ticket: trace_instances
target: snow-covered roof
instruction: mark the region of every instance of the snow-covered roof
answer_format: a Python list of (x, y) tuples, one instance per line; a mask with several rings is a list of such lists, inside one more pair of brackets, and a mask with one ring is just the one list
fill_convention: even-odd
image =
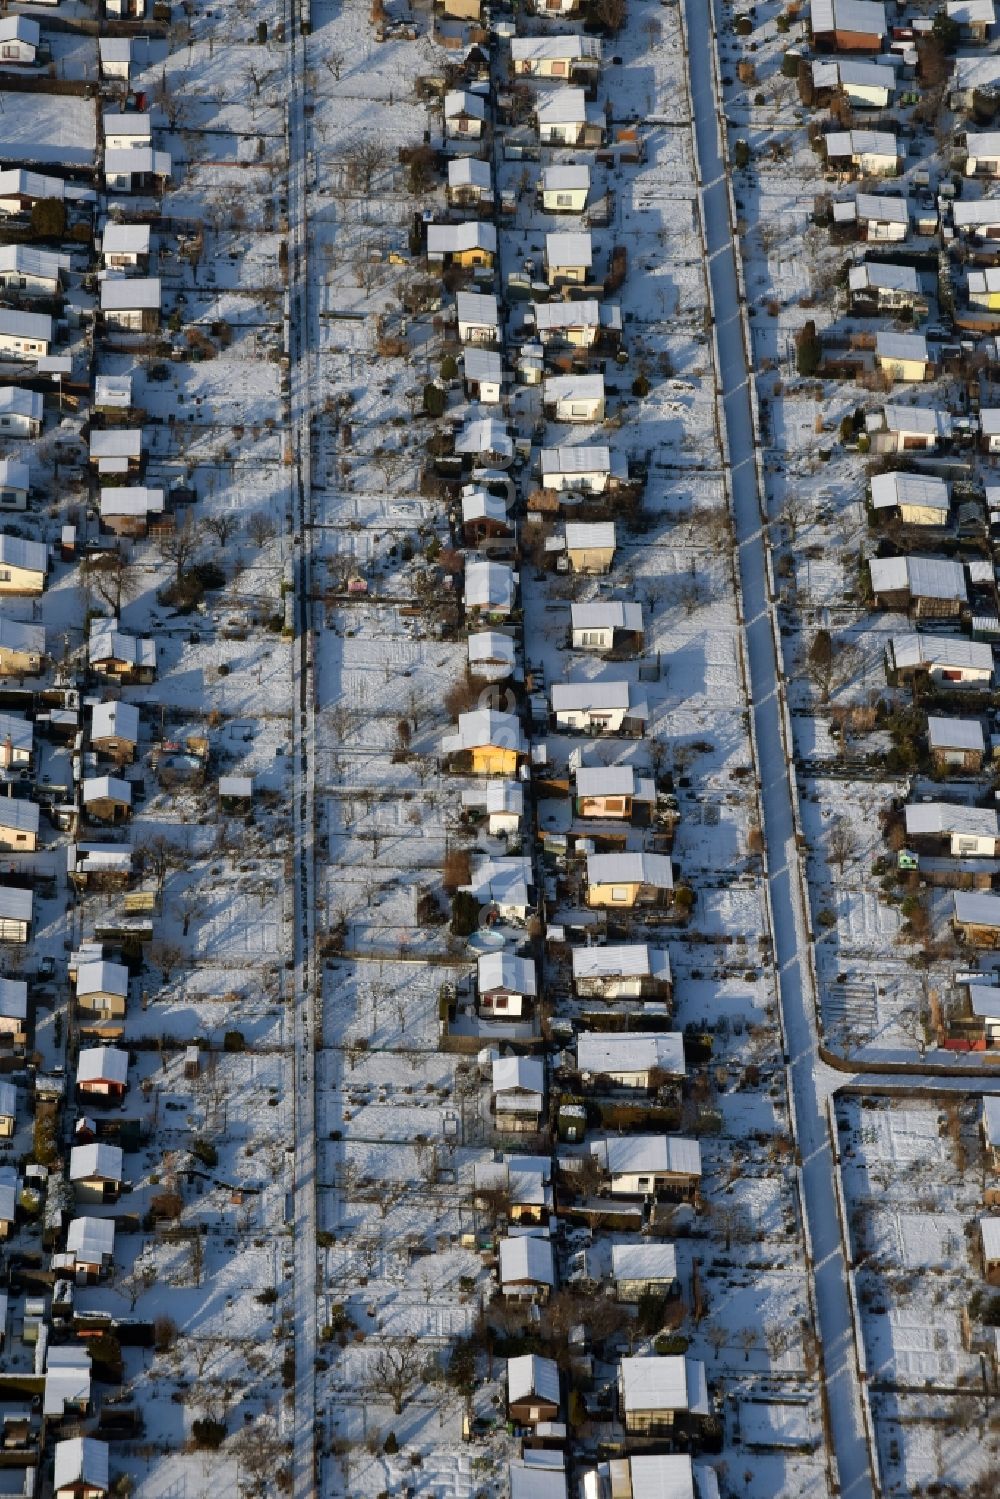
[(524, 910), (528, 908), (530, 891), (534, 882), (531, 859), (524, 855), (478, 858), (474, 864), (470, 885), (466, 888), (482, 902), (491, 901), (499, 905)]
[(45, 544), (6, 533), (0, 533), (0, 565), (46, 574), (48, 565), (48, 550)]
[(169, 153), (146, 146), (135, 144), (129, 146), (109, 148), (105, 152), (104, 163), (105, 177), (109, 178), (121, 175), (151, 175), (159, 177), (167, 177), (171, 174), (172, 162)]
[(508, 525), (508, 517), (506, 501), (502, 497), (491, 495), (485, 491), (475, 489), (462, 495), (462, 511), (463, 523), (480, 519), (491, 519)]
[(627, 885), (634, 883), (648, 885), (658, 889), (673, 889), (673, 876), (671, 860), (667, 856), (641, 852), (593, 854), (587, 855), (587, 880), (590, 885), (619, 884)]
[(102, 117), (103, 137), (126, 137), (134, 141), (148, 142), (152, 135), (152, 121), (150, 113), (130, 112), (106, 112)]
[(15, 1118), (17, 1106), (17, 1090), (14, 1083), (4, 1080), (0, 1080), (0, 1117), (7, 1118)]
[(462, 356), (465, 376), (467, 380), (482, 382), (486, 381), (503, 382), (503, 362), (501, 353), (497, 350), (484, 348), (473, 344), (465, 349)]
[(682, 1354), (676, 1355), (622, 1357), (619, 1368), (619, 1380), (623, 1410), (628, 1413), (639, 1411), (681, 1411), (696, 1408), (688, 1396), (697, 1392), (698, 1379), (694, 1371), (690, 1375), (688, 1366), (698, 1363)]
[(112, 800), (131, 807), (132, 791), (130, 783), (118, 777), (107, 775), (85, 778), (82, 783), (82, 799), (85, 806), (89, 803), (101, 800)]
[(40, 41), (40, 27), (38, 21), (26, 16), (6, 17), (0, 21), (0, 43), (20, 42), (37, 49)]
[(47, 314), (33, 313), (7, 308), (0, 308), (0, 334), (50, 343), (53, 335), (53, 319)]
[(534, 996), (538, 993), (535, 959), (522, 957), (506, 951), (497, 951), (479, 955), (477, 967), (477, 987), (480, 994), (505, 989), (527, 996)]
[(15, 714), (0, 711), (0, 746), (8, 744), (10, 749), (24, 753), (31, 753), (34, 739), (33, 723)]
[(1000, 1016), (1000, 987), (990, 983), (972, 983), (967, 986), (971, 1010), (974, 1015), (982, 1019), (996, 1021)]
[(492, 453), (504, 457), (512, 457), (514, 450), (513, 440), (508, 431), (505, 423), (493, 417), (470, 419), (457, 436), (455, 442), (455, 454), (475, 456)]
[(982, 1215), (979, 1221), (984, 1261), (993, 1262), (1000, 1259), (1000, 1215)]
[(492, 171), (489, 163), (472, 156), (453, 157), (448, 163), (448, 184), (450, 188), (471, 186), (488, 193), (492, 187)]
[(883, 37), (887, 31), (885, 7), (879, 0), (810, 0), (810, 19), (813, 36), (838, 30)]
[(119, 661), (138, 667), (156, 667), (156, 641), (151, 637), (137, 637), (126, 634), (117, 629), (115, 620), (102, 619), (93, 621), (89, 645), (89, 658), (92, 664), (104, 661)]
[(15, 1221), (18, 1190), (18, 1176), (14, 1168), (7, 1166), (0, 1166), (0, 1223), (11, 1223)]
[(511, 56), (513, 61), (574, 60), (585, 58), (600, 60), (602, 53), (601, 39), (574, 33), (527, 37), (515, 37), (511, 39)]
[(632, 796), (639, 800), (655, 800), (655, 783), (651, 777), (640, 775), (632, 765), (600, 766), (581, 766), (577, 768), (575, 775), (576, 793), (580, 797), (615, 796)]
[(73, 1146), (70, 1153), (69, 1175), (70, 1181), (78, 1181), (96, 1177), (118, 1182), (123, 1181), (123, 1151), (119, 1146), (101, 1142)]
[(516, 715), (491, 709), (476, 709), (459, 716), (457, 733), (442, 740), (442, 749), (445, 754), (487, 746), (523, 751), (525, 744), (521, 723)]
[(7, 491), (14, 491), (27, 492), (30, 487), (30, 472), (28, 464), (15, 459), (5, 458), (0, 460), (0, 489)]
[(127, 37), (98, 37), (99, 52), (102, 62), (130, 62), (132, 55), (132, 39)]
[(78, 998), (94, 994), (104, 993), (124, 997), (128, 996), (129, 980), (129, 969), (124, 965), (102, 959), (80, 962), (77, 969), (76, 992)]
[(1000, 897), (987, 893), (976, 891), (956, 891), (953, 893), (955, 918), (960, 924), (980, 925), (988, 927), (1000, 927)]
[(955, 201), (952, 206), (953, 223), (956, 228), (988, 227), (1000, 224), (1000, 198)]
[(43, 655), (45, 651), (45, 625), (27, 624), (0, 615), (0, 649), (31, 654)]
[(491, 610), (513, 608), (515, 592), (515, 575), (510, 565), (488, 560), (477, 560), (467, 564), (464, 583), (464, 601), (467, 609), (476, 608)]
[(987, 1144), (1000, 1146), (1000, 1095), (985, 1095), (982, 1099), (983, 1127)]
[(886, 430), (903, 433), (939, 437), (949, 435), (951, 431), (951, 413), (938, 409), (933, 409), (890, 403), (885, 406), (883, 412), (885, 426)]
[(485, 788), (485, 806), (488, 814), (502, 813), (522, 815), (524, 807), (524, 790), (519, 782), (501, 779), (488, 782)]
[(543, 1060), (537, 1057), (514, 1056), (496, 1058), (492, 1065), (492, 1092), (494, 1096), (500, 1093), (514, 1090), (534, 1094), (541, 1100), (545, 1093), (545, 1073)]
[(539, 98), (536, 108), (536, 113), (539, 124), (583, 123), (587, 117), (587, 109), (585, 93), (583, 89), (575, 87), (562, 87), (550, 94)]
[(873, 61), (851, 59), (846, 57), (817, 57), (812, 64), (813, 83), (816, 88), (835, 87), (839, 85), (844, 88), (885, 88), (891, 93), (895, 88), (896, 79), (895, 70), (890, 66)]
[(0, 827), (22, 833), (32, 833), (37, 835), (40, 824), (40, 808), (36, 802), (0, 795)]
[(592, 237), (589, 231), (551, 231), (546, 233), (545, 244), (545, 253), (546, 263), (550, 268), (567, 267), (591, 267), (593, 263)]
[(510, 1499), (567, 1499), (567, 1478), (561, 1454), (553, 1451), (547, 1452), (543, 1450), (541, 1454), (545, 1459), (555, 1459), (554, 1466), (543, 1466), (535, 1461), (529, 1461), (530, 1451), (521, 1460), (513, 1460), (508, 1463), (508, 1483)]
[(580, 551), (614, 549), (616, 545), (615, 521), (603, 522), (567, 522), (565, 529), (566, 548), (569, 552)]
[(41, 393), (24, 389), (16, 386), (0, 386), (0, 415), (16, 415), (35, 421), (41, 421), (44, 413), (44, 399)]
[(642, 605), (638, 602), (609, 600), (605, 602), (596, 602), (571, 605), (571, 627), (573, 631), (610, 629), (627, 631), (633, 633), (643, 633)]
[[(31, 922), (33, 909), (33, 891), (12, 887), (0, 887), (0, 918), (17, 922)], [(26, 807), (34, 807), (36, 815), (38, 810), (37, 804), (24, 802), (18, 805)]]
[(890, 649), (896, 668), (952, 668), (993, 672), (993, 648), (987, 643), (975, 642), (959, 636), (931, 634), (919, 630), (890, 636)]
[[(600, 322), (600, 304), (594, 298), (585, 298), (578, 301), (561, 301), (532, 304), (536, 328), (539, 332), (569, 329), (596, 327)], [(569, 264), (564, 259), (558, 264)], [(556, 449), (549, 452), (559, 452), (564, 450)]]
[(124, 311), (159, 310), (161, 303), (161, 280), (157, 277), (107, 276), (101, 283), (101, 311)]
[(94, 404), (98, 407), (128, 408), (131, 404), (132, 394), (132, 375), (99, 375), (95, 377), (94, 396)]
[(66, 1246), (85, 1263), (95, 1263), (102, 1259), (109, 1259), (113, 1256), (115, 1236), (115, 1223), (113, 1219), (106, 1219), (89, 1216), (82, 1216), (72, 1220), (68, 1226)]
[(546, 378), (543, 384), (543, 401), (547, 403), (604, 401), (605, 393), (604, 378), (602, 373), (554, 376)]
[(550, 691), (553, 713), (599, 711), (623, 709), (628, 711), (632, 705), (630, 685), (626, 680), (616, 681), (585, 681), (553, 684)]
[(875, 509), (902, 506), (932, 508), (947, 513), (949, 506), (949, 486), (943, 478), (896, 471), (873, 475), (871, 482), (872, 505)]
[(883, 330), (876, 333), (876, 357), (905, 361), (929, 362), (929, 356), (926, 338), (922, 334), (896, 333)]
[(617, 1281), (642, 1280), (669, 1282), (677, 1278), (677, 1262), (674, 1244), (646, 1240), (640, 1243), (616, 1243), (611, 1246), (613, 1278)]
[(987, 267), (979, 270), (969, 270), (967, 277), (967, 284), (969, 293), (979, 295), (993, 293), (1000, 291), (1000, 267)]
[(118, 1048), (106, 1046), (86, 1047), (79, 1052), (76, 1080), (78, 1084), (105, 1082), (126, 1085), (129, 1060), (128, 1053)]
[(571, 164), (563, 165), (557, 164), (542, 168), (541, 176), (541, 187), (543, 192), (564, 191), (577, 191), (590, 188), (590, 167), (585, 164)]
[[(897, 138), (893, 132), (863, 129), (852, 129), (846, 132), (836, 132), (827, 136), (828, 155), (877, 156), (893, 159), (900, 154)], [(846, 146), (841, 144), (838, 150), (833, 143), (836, 136), (841, 143), (846, 138)]]
[(427, 248), (429, 254), (461, 253), (477, 249), (495, 255), (497, 247), (496, 229), (492, 224), (479, 221), (467, 221), (456, 224), (429, 224), (427, 230)]
[(148, 255), (150, 247), (151, 230), (149, 224), (120, 223), (112, 221), (105, 226), (101, 242), (102, 255), (106, 256), (113, 254), (125, 254)]
[(946, 13), (949, 18), (963, 25), (979, 24), (989, 26), (995, 25), (995, 11), (994, 0), (946, 0)]
[(103, 517), (124, 516), (145, 517), (151, 514), (162, 514), (165, 506), (165, 497), (163, 489), (143, 486), (114, 486), (101, 488), (100, 497), (100, 512)]
[(0, 273), (24, 275), (42, 279), (57, 281), (62, 274), (68, 273), (71, 267), (70, 256), (23, 244), (0, 245)]
[(481, 121), (485, 121), (486, 106), (485, 99), (480, 95), (460, 90), (453, 90), (446, 93), (444, 101), (444, 113), (445, 119), (456, 118), (465, 115)]
[(651, 977), (663, 982), (670, 982), (671, 974), (668, 950), (649, 946), (643, 943), (603, 946), (577, 947), (572, 949), (573, 980), (613, 977)]
[(1000, 159), (1000, 131), (967, 131), (965, 135), (965, 144), (969, 157), (979, 160), (993, 160)]
[(52, 198), (62, 200), (66, 194), (66, 184), (62, 179), (45, 174), (41, 174), (22, 168), (9, 168), (0, 171), (0, 199), (15, 197), (24, 197), (32, 199), (41, 199)]
[(907, 224), (910, 216), (910, 208), (908, 199), (882, 194), (858, 193), (854, 200), (857, 219), (869, 221), (880, 221)]
[(515, 660), (515, 643), (512, 638), (497, 631), (484, 631), (471, 634), (468, 638), (468, 658), (470, 663), (501, 662), (513, 668)]
[(513, 1403), (532, 1396), (537, 1396), (544, 1400), (558, 1405), (560, 1401), (559, 1369), (554, 1360), (532, 1354), (525, 1354), (509, 1359), (507, 1365), (508, 1402)]
[(554, 1284), (554, 1261), (551, 1241), (547, 1238), (532, 1234), (525, 1234), (517, 1237), (501, 1239), (499, 1247), (499, 1260), (500, 1280), (502, 1285), (522, 1281), (551, 1286)]
[(494, 294), (458, 291), (456, 295), (456, 308), (459, 323), (469, 323), (494, 329), (498, 326), (499, 317), (497, 299)]
[(700, 1144), (697, 1140), (659, 1134), (628, 1136), (608, 1136), (591, 1141), (591, 1153), (611, 1176), (624, 1175), (665, 1173), (700, 1176), (702, 1169)]
[[(615, 472), (616, 466), (610, 447), (586, 444), (542, 449), (540, 455), (540, 466), (543, 479), (548, 475), (555, 476), (594, 474), (603, 475)], [(579, 545), (614, 545), (613, 522), (597, 523), (569, 523), (566, 529), (568, 546), (570, 535), (583, 538)], [(590, 538), (596, 527), (611, 527), (611, 542), (595, 542)]]
[(917, 294), (921, 288), (918, 273), (913, 267), (887, 262), (866, 262), (850, 268), (848, 277), (849, 287), (853, 292), (873, 288), (879, 290), (901, 291)]
[(141, 456), (143, 432), (141, 428), (110, 428), (91, 431), (89, 450), (91, 460), (109, 457), (123, 457), (137, 460)]
[(580, 1071), (600, 1075), (644, 1074), (655, 1068), (682, 1077), (685, 1072), (683, 1038), (680, 1032), (581, 1032), (577, 1039), (577, 1066)]
[(56, 1490), (80, 1484), (87, 1488), (95, 1488), (105, 1491), (109, 1488), (109, 1453), (108, 1444), (98, 1439), (87, 1437), (75, 1437), (55, 1442), (55, 1458), (54, 1485)]
[(965, 600), (967, 596), (965, 570), (962, 564), (950, 560), (913, 555), (890, 558), (874, 558), (869, 562), (873, 593), (880, 594), (905, 591), (914, 597), (947, 600)]
[(0, 1018), (8, 1020), (24, 1020), (27, 1015), (27, 985), (26, 981), (0, 977)]
[(924, 802), (907, 803), (904, 810), (905, 824), (907, 834), (922, 835), (951, 835), (982, 838), (996, 838), (1000, 832), (1000, 816), (996, 809), (943, 802)]
[(956, 749), (983, 753), (985, 749), (985, 741), (982, 724), (979, 719), (966, 719), (944, 716), (930, 715), (927, 720), (928, 742), (931, 749)]

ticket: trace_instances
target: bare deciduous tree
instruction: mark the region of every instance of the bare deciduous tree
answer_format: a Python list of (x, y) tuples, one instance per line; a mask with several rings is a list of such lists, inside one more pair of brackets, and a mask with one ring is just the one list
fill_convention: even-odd
[(135, 596), (139, 588), (139, 577), (136, 569), (130, 560), (120, 551), (83, 556), (80, 568), (81, 583), (90, 594), (99, 597), (116, 615), (120, 613), (123, 603)]
[(189, 514), (173, 531), (166, 533), (160, 538), (159, 547), (161, 554), (174, 564), (176, 581), (179, 582), (184, 572), (194, 561), (204, 542), (204, 531), (202, 523)]
[(370, 1381), (372, 1389), (377, 1393), (388, 1396), (392, 1400), (394, 1413), (398, 1416), (402, 1413), (406, 1399), (418, 1377), (421, 1366), (421, 1359), (419, 1343), (415, 1336), (387, 1344), (379, 1349), (371, 1366)]
[(846, 864), (856, 855), (857, 843), (853, 826), (844, 818), (837, 815), (830, 824), (828, 839), (829, 857), (836, 866), (842, 880)]
[(345, 148), (343, 158), (351, 188), (366, 194), (370, 193), (377, 175), (389, 164), (390, 156), (386, 142), (376, 135), (361, 135), (349, 142)]
[(205, 517), (204, 523), (206, 528), (218, 542), (221, 547), (225, 547), (238, 528), (239, 523), (237, 515), (232, 512), (224, 512), (219, 514)]
[(276, 526), (271, 516), (265, 511), (256, 511), (249, 517), (246, 528), (248, 536), (255, 546), (261, 548), (276, 536)]

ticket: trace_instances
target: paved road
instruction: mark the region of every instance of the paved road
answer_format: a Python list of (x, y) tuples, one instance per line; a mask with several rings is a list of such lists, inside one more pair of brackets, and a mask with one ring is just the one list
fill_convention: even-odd
[(314, 696), (310, 607), (311, 559), (311, 457), (312, 345), (308, 283), (307, 142), (304, 90), (306, 44), (299, 32), (296, 0), (290, 0), (286, 25), (288, 64), (288, 329), (295, 631), (293, 647), (293, 735), (294, 923), (293, 1192), (294, 1241), (293, 1274), (295, 1371), (293, 1449), (293, 1499), (311, 1499), (316, 1492), (314, 1449), (316, 1408), (315, 1373), (317, 1303), (315, 1059), (315, 929)]
[(798, 1127), (805, 1207), (813, 1247), (815, 1295), (826, 1370), (834, 1450), (844, 1499), (873, 1499), (874, 1491), (852, 1350), (852, 1328), (844, 1256), (835, 1204), (834, 1165), (816, 1066), (818, 1041), (795, 866), (793, 801), (781, 729), (775, 642), (767, 606), (765, 548), (755, 464), (744, 338), (724, 166), (721, 161), (712, 73), (711, 9), (705, 0), (684, 0), (689, 44), (689, 73), (702, 185), (701, 198), (715, 307), (723, 404), (731, 461), (731, 482), (745, 620), (745, 635), (756, 737), (780, 999)]

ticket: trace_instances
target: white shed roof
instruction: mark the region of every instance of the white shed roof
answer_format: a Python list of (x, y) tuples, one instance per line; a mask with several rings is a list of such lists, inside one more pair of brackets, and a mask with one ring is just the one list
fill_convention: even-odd
[(931, 508), (947, 513), (949, 506), (949, 486), (943, 478), (895, 471), (873, 475), (871, 482), (872, 503), (874, 508), (890, 508), (904, 505)]
[(604, 522), (567, 522), (565, 529), (566, 548), (569, 552), (580, 551), (614, 549), (616, 545), (616, 533), (614, 520)]
[(515, 1402), (534, 1395), (557, 1404), (560, 1400), (559, 1368), (554, 1360), (532, 1354), (526, 1354), (509, 1359), (507, 1365), (508, 1401)]
[(535, 996), (537, 992), (537, 977), (534, 959), (521, 957), (506, 950), (481, 954), (478, 959), (477, 970), (477, 986), (480, 994), (502, 988), (528, 996)]
[(948, 749), (985, 752), (985, 742), (982, 724), (979, 719), (967, 719), (930, 715), (927, 720), (928, 742), (932, 749)]
[(612, 977), (652, 977), (664, 982), (670, 982), (671, 974), (668, 950), (649, 946), (643, 943), (603, 946), (577, 947), (572, 949), (573, 980)]
[(554, 1262), (551, 1240), (531, 1233), (516, 1237), (501, 1239), (499, 1249), (499, 1261), (500, 1279), (502, 1285), (520, 1281), (527, 1281), (550, 1286), (555, 1285)]
[(565, 267), (591, 267), (593, 263), (592, 237), (589, 231), (551, 231), (546, 233), (545, 248), (546, 263), (550, 268)]
[(642, 1074), (656, 1069), (680, 1076), (685, 1074), (683, 1036), (678, 1032), (581, 1032), (577, 1039), (577, 1066), (580, 1071), (595, 1074)]

